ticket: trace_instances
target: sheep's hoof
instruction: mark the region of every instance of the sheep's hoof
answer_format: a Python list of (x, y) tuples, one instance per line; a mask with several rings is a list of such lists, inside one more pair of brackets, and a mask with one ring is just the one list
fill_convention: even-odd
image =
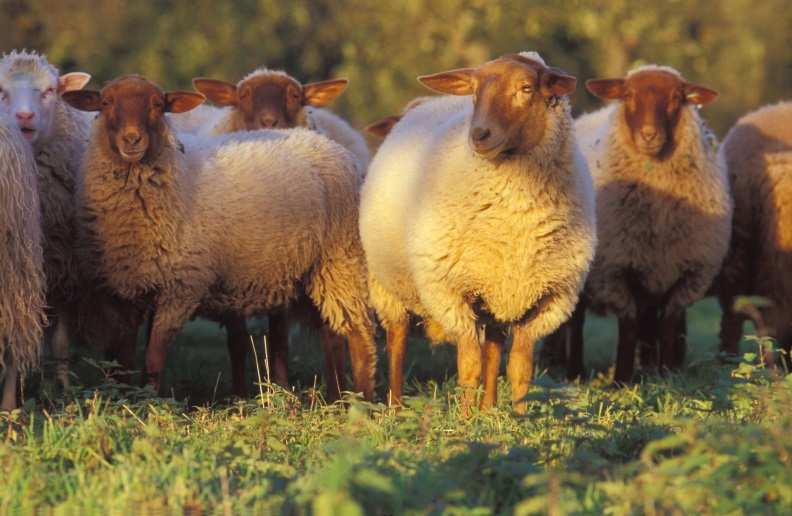
[(513, 410), (516, 415), (521, 416), (525, 415), (527, 412), (528, 403), (525, 401), (513, 401), (512, 406)]

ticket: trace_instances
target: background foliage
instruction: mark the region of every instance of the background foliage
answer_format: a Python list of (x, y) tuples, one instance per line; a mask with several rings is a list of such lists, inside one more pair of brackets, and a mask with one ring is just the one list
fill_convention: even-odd
[[(789, 96), (792, 84), (792, 11), (787, 0), (743, 0), (646, 2), (638, 0), (398, 0), (390, 3), (367, 0), (140, 0), (0, 0), (0, 49), (33, 48), (46, 52), (52, 61), (66, 71), (80, 69), (93, 73), (96, 85), (123, 73), (142, 73), (167, 88), (186, 88), (193, 76), (210, 76), (234, 82), (259, 65), (285, 69), (304, 82), (345, 75), (352, 84), (336, 107), (359, 126), (399, 110), (410, 98), (425, 93), (415, 81), (415, 75), (480, 63), (499, 54), (527, 49), (539, 50), (547, 61), (585, 79), (597, 76), (619, 76), (632, 67), (649, 62), (673, 65), (689, 78), (719, 90), (723, 95), (706, 113), (714, 128), (722, 135), (738, 116), (760, 105)], [(581, 88), (574, 99), (578, 109), (590, 109), (598, 103)]]

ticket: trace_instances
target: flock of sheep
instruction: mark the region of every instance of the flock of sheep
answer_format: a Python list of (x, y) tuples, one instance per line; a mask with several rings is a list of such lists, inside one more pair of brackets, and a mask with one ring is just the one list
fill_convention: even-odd
[[(269, 319), (268, 363), (275, 382), (287, 385), (288, 329), (296, 319), (319, 330), (329, 400), (341, 396), (348, 347), (356, 391), (373, 400), (376, 361), (374, 312), (387, 334), (390, 404), (402, 403), (403, 363), (411, 316), (420, 318), (430, 340), (456, 343), (463, 408), (494, 406), (504, 341), (512, 335), (507, 369), (514, 410), (523, 411), (533, 372), (534, 345), (538, 341), (565, 349), (570, 378), (583, 374), (583, 326), (586, 309), (616, 315), (620, 324), (615, 381), (630, 382), (636, 358), (663, 371), (681, 366), (685, 353), (685, 307), (706, 295), (718, 295), (723, 311), (722, 350), (736, 354), (744, 316), (733, 308), (736, 295), (762, 295), (772, 302), (762, 313), (777, 340), (789, 351), (792, 256), (792, 103), (769, 106), (740, 119), (720, 146), (701, 118), (697, 107), (714, 101), (718, 93), (687, 81), (673, 68), (644, 65), (620, 79), (588, 80), (587, 90), (611, 104), (573, 121), (569, 97), (576, 89), (576, 78), (547, 64), (535, 51), (508, 54), (478, 66), (418, 77), (422, 85), (444, 95), (421, 97), (367, 129), (384, 140), (371, 161), (365, 140), (342, 119), (323, 108), (346, 89), (345, 79), (302, 84), (286, 73), (259, 68), (236, 84), (201, 77), (193, 81), (196, 91), (165, 91), (139, 75), (122, 76), (98, 91), (83, 89), (91, 76), (77, 72), (61, 74), (38, 53), (13, 51), (0, 59), (0, 342), (4, 410), (16, 407), (20, 378), (37, 365), (44, 342), (50, 342), (60, 384), (69, 385), (69, 343), (77, 338), (102, 345), (124, 370), (140, 369), (159, 390), (168, 347), (187, 320), (200, 315), (226, 327), (235, 394), (246, 395), (247, 317), (266, 314)], [(147, 323), (148, 335), (144, 367), (135, 364), (136, 335)]]

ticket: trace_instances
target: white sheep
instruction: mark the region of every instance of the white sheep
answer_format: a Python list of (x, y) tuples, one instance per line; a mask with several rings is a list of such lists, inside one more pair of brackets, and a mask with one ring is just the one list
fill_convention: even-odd
[(63, 92), (82, 88), (90, 79), (90, 75), (79, 72), (62, 74), (41, 55), (34, 52), (13, 51), (0, 58), (0, 109), (15, 121), (21, 133), (32, 146), (37, 166), (44, 240), (44, 267), (47, 279), (47, 301), (54, 328), (51, 341), (53, 353), (58, 361), (57, 378), (65, 387), (69, 383), (67, 362), (68, 352), (67, 312), (75, 297), (79, 275), (74, 244), (77, 238), (75, 196), (76, 175), (88, 135), (89, 117), (68, 107), (59, 98)]
[[(615, 380), (624, 383), (632, 378), (637, 340), (649, 341), (651, 355), (656, 353), (657, 339), (660, 343), (659, 363), (661, 370), (680, 365), (684, 357), (684, 311), (687, 306), (703, 297), (721, 265), (728, 246), (732, 208), (725, 166), (716, 156), (714, 137), (701, 120), (696, 106), (711, 102), (718, 95), (713, 90), (687, 82), (675, 69), (651, 65), (632, 70), (624, 79), (589, 80), (586, 87), (596, 96), (618, 102), (578, 119), (575, 128), (594, 180), (597, 194), (598, 248), (583, 298), (586, 305), (596, 311), (614, 313), (619, 319), (619, 340)], [(577, 331), (575, 362), (570, 367), (572, 377), (582, 372), (582, 331)], [(575, 321), (582, 327), (583, 316)]]
[(3, 211), (0, 221), (0, 326), (0, 371), (5, 380), (0, 409), (9, 411), (17, 406), (16, 389), (18, 375), (37, 365), (45, 320), (44, 311), (45, 278), (43, 271), (41, 215), (36, 177), (36, 166), (30, 149), (12, 119), (0, 113), (0, 205)]
[(336, 332), (349, 338), (356, 388), (372, 400), (375, 360), (373, 330), (368, 311), (365, 262), (356, 226), (359, 183), (355, 160), (347, 150), (311, 130), (254, 131), (211, 138), (190, 138), (180, 146), (162, 113), (182, 113), (203, 102), (203, 95), (189, 92), (164, 92), (141, 76), (125, 76), (109, 83), (102, 91), (74, 91), (63, 97), (77, 108), (98, 113), (84, 163), (80, 197), (101, 275), (114, 291), (131, 302), (152, 302), (155, 311), (146, 354), (146, 371), (159, 386), (168, 345), (186, 320), (195, 313), (217, 320), (228, 314), (244, 317), (286, 304), (302, 290), (315, 303), (324, 320)]
[(361, 193), (360, 231), (368, 263), (371, 300), (388, 333), (391, 402), (400, 403), (405, 336), (409, 311), (434, 321), (457, 346), (459, 378), (465, 407), (472, 405), (472, 393), (486, 377), (483, 407), (494, 405), (504, 326), (513, 325), (513, 342), (507, 370), (515, 409), (523, 412), (532, 374), (532, 355), (535, 341), (556, 329), (573, 311), (594, 253), (595, 240), (594, 199), (590, 177), (574, 138), (568, 95), (575, 90), (576, 79), (546, 64), (536, 53), (509, 54), (475, 68), (456, 70), (418, 78), (426, 87), (454, 96), (425, 101), (407, 111), (389, 133), (372, 162)]
[(792, 102), (784, 102), (761, 108), (742, 117), (727, 134), (718, 152), (727, 165), (734, 201), (733, 231), (730, 249), (720, 274), (714, 285), (723, 309), (721, 328), (721, 349), (736, 355), (742, 333), (743, 318), (734, 309), (734, 298), (739, 295), (755, 295), (767, 297), (773, 304), (766, 310), (767, 322), (781, 346), (789, 353), (792, 349), (792, 328), (789, 317), (792, 312), (792, 281), (789, 276), (792, 269), (792, 172)]

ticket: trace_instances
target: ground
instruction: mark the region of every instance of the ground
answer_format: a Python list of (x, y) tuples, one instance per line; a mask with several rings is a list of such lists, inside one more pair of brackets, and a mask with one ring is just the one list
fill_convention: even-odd
[[(430, 348), (418, 338), (410, 342), (407, 364), (407, 408), (399, 411), (349, 398), (347, 405), (326, 406), (317, 390), (321, 390), (319, 348), (314, 335), (296, 330), (291, 361), (293, 393), (263, 384), (260, 396), (244, 401), (227, 400), (229, 371), (222, 330), (199, 320), (187, 326), (169, 357), (168, 384), (172, 386), (175, 399), (154, 398), (147, 390), (102, 380), (103, 363), (85, 361), (86, 350), (76, 351), (73, 362), (81, 383), (65, 395), (57, 395), (44, 372), (24, 410), (0, 416), (0, 514), (44, 511), (65, 514), (121, 513), (390, 514), (597, 514), (605, 512), (616, 514), (790, 514), (792, 503), (792, 376), (766, 370), (757, 360), (755, 340), (745, 339), (743, 360), (730, 363), (716, 355), (718, 316), (716, 305), (708, 299), (691, 309), (689, 359), (684, 371), (664, 379), (649, 374), (631, 388), (611, 389), (606, 375), (613, 356), (614, 322), (590, 318), (587, 327), (587, 365), (596, 372), (592, 381), (575, 385), (557, 381), (558, 372), (539, 370), (526, 416), (517, 418), (509, 409), (507, 381), (501, 379), (499, 408), (464, 418), (458, 413), (453, 348)], [(379, 399), (383, 400), (385, 371), (378, 372)]]

